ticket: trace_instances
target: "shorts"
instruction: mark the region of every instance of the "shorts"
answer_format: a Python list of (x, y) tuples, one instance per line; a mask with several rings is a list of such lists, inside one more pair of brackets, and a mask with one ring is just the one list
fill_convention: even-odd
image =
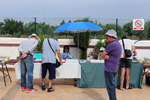
[(55, 69), (56, 65), (57, 64), (47, 63), (43, 63), (42, 66), (42, 79), (46, 77), (47, 72), (47, 68), (49, 72), (49, 79), (51, 79), (51, 80), (56, 78), (56, 74), (55, 76), (56, 70), (55, 71), (56, 67)]
[(133, 59), (127, 59), (121, 58), (120, 61), (120, 65), (119, 63), (120, 68), (131, 68), (132, 60)]

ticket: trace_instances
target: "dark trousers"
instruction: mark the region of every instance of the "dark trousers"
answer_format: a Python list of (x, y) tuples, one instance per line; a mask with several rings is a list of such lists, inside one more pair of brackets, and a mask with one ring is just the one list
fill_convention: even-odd
[(109, 96), (109, 100), (117, 100), (116, 97), (116, 93), (115, 82), (115, 78), (116, 72), (106, 72), (105, 70), (105, 80), (107, 91)]

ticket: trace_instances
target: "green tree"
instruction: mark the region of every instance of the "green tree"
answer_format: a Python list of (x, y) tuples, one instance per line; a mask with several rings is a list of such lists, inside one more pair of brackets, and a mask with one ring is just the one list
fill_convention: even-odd
[[(84, 33), (74, 33), (73, 38), (74, 36), (74, 41), (75, 45), (77, 45), (78, 46), (79, 45), (79, 50), (80, 48), (82, 52), (81, 51), (80, 59), (86, 59), (87, 57), (87, 49), (89, 45), (90, 39), (89, 41), (91, 34), (90, 32), (84, 32)], [(79, 38), (81, 39), (78, 40), (78, 34), (79, 34)], [(78, 45), (78, 41), (79, 41), (79, 43)]]
[(144, 28), (144, 34), (143, 34), (146, 39), (150, 39), (150, 21), (149, 21), (145, 23)]
[(40, 40), (35, 50), (35, 52), (40, 52), (41, 54), (42, 50), (42, 47), (45, 37), (44, 35), (40, 34), (39, 35)]
[[(89, 45), (90, 40), (91, 32), (86, 32), (82, 33), (75, 34), (77, 33), (75, 33), (73, 36), (75, 45), (77, 45), (78, 46), (79, 45), (79, 48), (80, 48), (82, 52), (81, 51), (80, 59), (86, 59), (87, 57), (87, 49)], [(87, 18), (85, 18), (81, 20), (77, 20), (73, 22), (93, 22), (91, 21)], [(78, 40), (78, 35), (79, 34), (80, 39)], [(78, 41), (79, 41), (79, 43), (78, 45)]]
[(23, 31), (23, 22), (14, 20), (12, 19), (4, 19), (4, 25), (3, 29), (6, 35), (7, 34), (14, 35), (12, 34), (17, 33)]
[[(105, 33), (109, 30), (116, 30), (116, 25), (114, 24), (108, 24), (104, 25), (100, 24), (98, 25), (101, 26), (103, 30), (99, 32), (98, 31), (99, 36), (101, 36), (105, 35)], [(122, 36), (124, 32), (123, 33), (122, 28), (119, 24), (117, 30), (117, 35), (121, 37)]]
[(127, 34), (123, 34), (125, 35), (132, 36), (133, 35), (132, 32), (132, 22), (130, 22), (128, 23), (123, 25), (123, 31)]
[[(45, 24), (45, 22), (41, 23), (37, 23), (36, 26), (36, 34), (43, 34), (41, 35), (49, 34), (50, 35), (51, 34), (52, 35), (53, 30), (52, 29), (53, 27), (48, 24)], [(30, 23), (26, 23), (24, 26), (24, 30), (27, 30), (22, 34), (27, 35), (32, 35), (30, 34), (35, 33), (35, 23), (33, 22), (28, 22)], [(44, 29), (44, 30), (43, 31), (43, 29)]]
[(132, 36), (139, 37), (139, 39), (143, 39), (144, 33), (143, 31), (139, 30), (133, 30), (132, 27), (132, 22), (130, 22), (128, 23), (123, 25), (123, 31), (126, 33), (124, 35), (132, 37)]
[(85, 18), (81, 20), (76, 20), (73, 22), (90, 22), (95, 23), (92, 21), (88, 19), (90, 18)]
[(63, 19), (62, 22), (59, 24), (61, 25), (65, 24), (65, 21)]
[(4, 24), (3, 22), (0, 22), (0, 34), (3, 34), (3, 30)]
[(69, 20), (68, 23), (71, 23), (71, 20)]
[(150, 22), (147, 23), (149, 23), (148, 25), (149, 27), (148, 26), (147, 38), (150, 39)]

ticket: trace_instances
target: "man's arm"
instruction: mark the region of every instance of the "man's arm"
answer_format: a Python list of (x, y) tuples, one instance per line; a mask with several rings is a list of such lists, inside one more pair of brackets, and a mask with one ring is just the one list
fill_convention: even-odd
[(105, 59), (108, 60), (109, 58), (110, 57), (106, 54), (109, 54), (105, 51), (101, 53), (100, 52), (100, 56)]
[(18, 50), (19, 48), (19, 52), (22, 54), (21, 58), (23, 58), (27, 57), (27, 55), (24, 51), (23, 53), (22, 44), (20, 44)]
[(57, 52), (58, 57), (61, 64), (62, 66), (63, 63), (62, 62), (60, 50), (55, 51)]
[(22, 55), (21, 58), (23, 58), (27, 57), (27, 54), (22, 51), (20, 51)]

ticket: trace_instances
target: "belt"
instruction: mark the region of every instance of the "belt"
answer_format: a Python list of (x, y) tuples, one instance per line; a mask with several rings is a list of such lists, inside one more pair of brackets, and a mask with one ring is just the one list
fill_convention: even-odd
[(28, 56), (34, 56), (32, 54), (28, 54)]

